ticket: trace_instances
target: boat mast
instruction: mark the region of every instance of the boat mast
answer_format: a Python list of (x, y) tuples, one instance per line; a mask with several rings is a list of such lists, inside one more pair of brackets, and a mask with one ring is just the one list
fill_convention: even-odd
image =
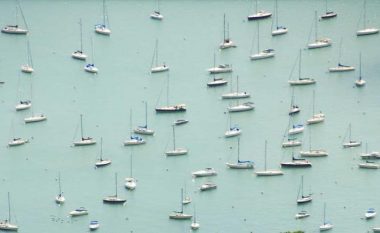
[(80, 51), (83, 52), (83, 39), (82, 36), (83, 38), (82, 33), (82, 21), (81, 17), (79, 22), (80, 26)]
[(259, 44), (260, 40), (259, 31), (260, 31), (259, 26), (259, 20), (257, 23), (257, 49), (259, 50), (257, 50), (259, 54), (260, 50), (260, 42)]
[(183, 202), (182, 204), (183, 196), (183, 188), (181, 188), (181, 203), (180, 201), (181, 208), (181, 212), (179, 213), (183, 213)]
[(132, 138), (132, 109), (130, 109), (130, 135)]
[(315, 40), (319, 39), (318, 38), (318, 31), (317, 16), (317, 11), (315, 11)]
[(60, 176), (60, 172), (58, 175), (59, 191), (59, 195), (60, 197), (62, 193), (61, 188)]
[(157, 68), (158, 65), (158, 39), (156, 39), (155, 52), (155, 64)]
[(366, 29), (366, 0), (364, 0), (363, 5), (363, 9), (364, 13), (363, 22), (364, 29)]
[(91, 41), (92, 55), (92, 64), (94, 64), (94, 48), (93, 43), (93, 39), (91, 36)]
[(196, 208), (194, 203), (194, 216), (193, 223), (196, 223)]
[(105, 4), (105, 0), (103, 0), (103, 25), (106, 25), (106, 15)]
[(276, 29), (278, 29), (278, 1), (276, 0), (275, 3), (275, 8), (276, 22)]
[(362, 68), (361, 59), (361, 53), (360, 51), (359, 58), (359, 80), (363, 79), (362, 78), (361, 72)]
[(132, 151), (131, 149), (130, 158), (130, 177), (132, 178), (133, 177), (132, 174)]
[(351, 122), (349, 125), (349, 142), (351, 142)]
[(255, 3), (256, 11), (256, 15), (258, 11), (258, 1), (256, 0)]
[(324, 203), (324, 209), (323, 222), (324, 226), (326, 223), (325, 217), (326, 211), (326, 203)]
[(103, 139), (101, 136), (101, 140), (100, 151), (100, 161), (102, 161), (102, 157), (103, 149), (102, 150), (103, 146)]
[(312, 109), (313, 115), (314, 117), (315, 109), (315, 90), (313, 90), (313, 102)]
[(299, 53), (299, 64), (298, 77), (299, 81), (301, 78), (301, 65), (302, 55), (302, 51), (300, 48)]
[(326, 14), (328, 11), (327, 4), (327, 0), (325, 2)]
[(22, 17), (27, 30), (29, 30), (25, 17), (22, 10), (21, 5), (19, 1), (18, 2), (17, 0), (20, 11)]
[(115, 192), (115, 197), (117, 197), (117, 173), (115, 173), (115, 188), (116, 194)]
[(343, 38), (341, 37), (339, 49), (339, 53), (338, 66), (340, 64), (341, 60), (341, 54), (342, 44)]
[(167, 106), (169, 106), (169, 73), (167, 76), (167, 97), (166, 95), (167, 102)]
[(239, 158), (240, 150), (240, 137), (238, 137), (238, 164), (240, 162)]
[(265, 150), (264, 155), (265, 157), (264, 160), (265, 158), (264, 163), (264, 168), (266, 172), (267, 168), (267, 140), (265, 140)]
[(175, 128), (174, 124), (172, 125), (173, 131), (173, 149), (176, 150), (175, 136)]
[(309, 151), (311, 151), (311, 126), (309, 129)]
[(33, 67), (33, 65), (31, 53), (29, 38), (27, 40), (27, 65)]
[(82, 119), (82, 114), (80, 114), (80, 120), (81, 134), (81, 139), (83, 140), (84, 139), (83, 136), (83, 132)]
[(10, 224), (11, 220), (11, 216), (10, 211), (11, 213), (10, 200), (10, 194), (8, 191), (8, 221)]
[(301, 197), (303, 198), (304, 197), (303, 192), (303, 176), (301, 176)]
[(225, 14), (224, 14), (223, 29), (223, 40), (225, 43), (226, 39), (226, 29), (225, 18)]
[(148, 128), (147, 122), (148, 124), (147, 113), (147, 101), (143, 101), (145, 102), (145, 127)]
[(239, 81), (238, 83), (239, 79), (237, 75), (237, 88), (236, 92), (238, 93), (239, 89)]

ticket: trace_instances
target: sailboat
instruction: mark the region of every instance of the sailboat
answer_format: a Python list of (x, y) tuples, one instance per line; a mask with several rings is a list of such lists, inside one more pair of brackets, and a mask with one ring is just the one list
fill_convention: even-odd
[(173, 133), (173, 149), (171, 150), (166, 151), (165, 153), (167, 156), (171, 156), (184, 155), (188, 153), (188, 150), (184, 148), (178, 148), (176, 147), (175, 134), (175, 125), (172, 125)]
[(0, 221), (0, 230), (9, 231), (16, 231), (18, 230), (18, 226), (14, 224), (11, 223), (11, 216), (10, 199), (10, 195), (8, 191), (8, 219), (6, 219), (2, 221)]
[[(27, 26), (25, 18), (20, 4), (18, 2), (18, 4), (16, 7), (16, 23), (11, 25), (7, 25), (1, 29), (1, 32), (5, 33), (10, 34), (24, 35), (28, 33), (28, 26)], [(26, 29), (23, 28), (18, 25), (18, 11), (20, 10), (21, 15), (23, 19)]]
[(105, 35), (109, 35), (111, 34), (111, 30), (109, 28), (108, 16), (107, 14), (105, 0), (103, 0), (103, 14), (102, 16), (103, 22), (100, 24), (95, 25), (95, 32), (99, 34)]
[(147, 108), (147, 101), (144, 101), (145, 105), (145, 125), (141, 126), (138, 126), (138, 127), (134, 129), (134, 132), (138, 134), (148, 135), (152, 135), (154, 134), (154, 130), (153, 129), (149, 129), (148, 127), (148, 123)]
[(280, 170), (267, 170), (267, 142), (265, 139), (265, 145), (264, 162), (264, 170), (262, 171), (257, 171), (254, 173), (258, 176), (274, 176), (283, 175), (283, 172)]
[(268, 18), (272, 16), (272, 13), (268, 12), (264, 10), (258, 10), (258, 7), (257, 0), (255, 2), (256, 9), (256, 13), (248, 16), (249, 17), (247, 17), (249, 21), (254, 20), (256, 20)]
[(371, 27), (367, 27), (366, 22), (367, 24), (366, 9), (366, 0), (364, 0), (363, 3), (363, 29), (358, 30), (356, 33), (357, 37), (358, 36), (370, 35), (379, 33), (379, 29), (377, 28)]
[(333, 226), (330, 222), (326, 221), (326, 203), (324, 203), (324, 211), (323, 220), (323, 224), (319, 226), (320, 231), (324, 231), (329, 230), (333, 228)]
[(103, 159), (103, 138), (101, 137), (100, 153), (100, 158), (96, 161), (95, 166), (98, 167), (103, 167), (111, 164), (111, 160), (107, 159)]
[[(19, 102), (15, 107), (16, 111), (20, 111), (28, 109), (32, 106), (31, 100), (27, 99), (22, 99), (24, 100), (20, 100)], [(32, 96), (32, 79), (30, 85), (30, 91)]]
[(294, 80), (288, 80), (288, 83), (293, 86), (298, 85), (306, 85), (315, 84), (316, 82), (317, 81), (312, 78), (301, 78), (302, 58), (302, 51), (300, 48), (299, 53), (298, 62), (299, 60), (298, 69), (298, 79)]
[(155, 10), (150, 14), (150, 16), (152, 19), (161, 20), (165, 17), (160, 13), (159, 0), (157, 0), (156, 2), (156, 6), (157, 5)]
[(341, 64), (341, 56), (342, 44), (342, 40), (341, 38), (339, 49), (339, 53), (338, 66), (336, 67), (329, 68), (329, 72), (337, 72), (354, 71), (355, 69), (355, 67), (347, 65), (345, 65)]
[(210, 74), (227, 73), (234, 71), (232, 69), (232, 65), (228, 64), (224, 64), (216, 65), (216, 56), (214, 52), (214, 66), (210, 68), (207, 70)]
[(365, 152), (360, 154), (361, 159), (379, 159), (380, 157), (380, 152), (376, 151), (368, 152), (368, 143), (366, 143), (365, 150)]
[[(43, 114), (34, 114), (32, 105), (30, 108), (31, 108), (32, 112), (32, 116), (24, 118), (24, 122), (27, 123), (33, 123), (47, 120), (47, 117)], [(31, 85), (31, 101), (33, 97), (32, 93), (33, 93), (32, 87), (32, 83)]]
[[(233, 99), (246, 98), (250, 97), (250, 95), (249, 93), (245, 91), (243, 92), (239, 92), (239, 78), (237, 75), (236, 80), (237, 80), (236, 83), (236, 92), (232, 92), (224, 94), (222, 94), (222, 99)], [(232, 85), (231, 86), (232, 88)]]
[(292, 93), (291, 102), (290, 106), (289, 115), (292, 116), (299, 113), (301, 111), (300, 107), (296, 104), (293, 102), (295, 102), (294, 89), (293, 87), (292, 89)]
[(365, 215), (365, 219), (370, 219), (375, 217), (376, 215), (376, 210), (374, 208), (370, 208), (366, 211)]
[[(155, 73), (167, 71), (169, 70), (169, 67), (164, 63), (161, 65), (158, 64), (158, 39), (156, 39), (155, 47), (154, 51), (152, 64), (151, 69), (151, 73)], [(154, 65), (153, 63), (154, 61)]]
[(80, 50), (78, 50), (72, 53), (72, 57), (76, 59), (82, 60), (86, 60), (87, 56), (83, 51), (83, 46), (82, 29), (82, 20), (81, 18), (79, 22), (80, 28)]
[(297, 123), (299, 124), (294, 124), (294, 119), (290, 117), (289, 116), (290, 120), (289, 118), (289, 125), (291, 122), (291, 128), (288, 127), (288, 135), (291, 136), (289, 135), (294, 135), (298, 134), (303, 133), (303, 132), (305, 128), (303, 124)]
[(343, 144), (343, 148), (348, 148), (361, 146), (361, 141), (352, 140), (351, 135), (351, 124), (350, 122), (348, 129), (348, 137), (349, 141), (348, 142), (344, 142)]
[(323, 157), (328, 156), (328, 152), (326, 150), (322, 149), (312, 149), (311, 131), (311, 126), (309, 129), (308, 127), (309, 133), (309, 150), (302, 150), (299, 152), (302, 157)]
[(126, 178), (125, 179), (125, 187), (129, 190), (134, 190), (136, 188), (137, 184), (137, 179), (133, 177), (132, 168), (133, 163), (132, 162), (132, 151), (131, 149), (130, 160), (130, 176)]
[(82, 114), (80, 114), (80, 125), (81, 133), (81, 137), (79, 141), (75, 141), (73, 142), (74, 146), (81, 146), (92, 145), (96, 144), (96, 142), (93, 138), (89, 137), (84, 137), (83, 132), (83, 121), (82, 117), (83, 118)]
[(91, 38), (91, 48), (92, 52), (91, 63), (86, 64), (84, 68), (84, 70), (90, 73), (96, 73), (98, 72), (98, 68), (95, 66), (94, 61), (94, 51), (93, 38)]
[(366, 81), (362, 79), (362, 66), (361, 62), (362, 64), (361, 59), (362, 61), (361, 57), (361, 53), (360, 52), (359, 59), (360, 57), (359, 62), (359, 79), (355, 81), (355, 85), (358, 87), (361, 87), (365, 85), (366, 83)]
[(104, 203), (115, 204), (124, 204), (127, 200), (124, 198), (122, 198), (118, 197), (117, 190), (117, 173), (115, 173), (115, 195), (108, 196), (104, 198), (103, 197), (103, 201)]
[(186, 111), (186, 105), (184, 104), (169, 105), (169, 74), (167, 77), (167, 87), (166, 89), (167, 105), (165, 106), (156, 107), (155, 110), (158, 113), (163, 113), (178, 112), (182, 112)]
[(319, 113), (315, 113), (315, 90), (313, 90), (313, 99), (312, 112), (313, 114), (311, 118), (307, 120), (307, 124), (315, 124), (323, 122), (325, 119), (325, 114), (324, 114), (320, 111)]
[(226, 134), (224, 134), (226, 138), (232, 137), (240, 135), (242, 131), (241, 131), (240, 127), (236, 125), (232, 126), (231, 115), (229, 112), (228, 116), (229, 114), (228, 122), (229, 120), (229, 125), (228, 130), (224, 133)]
[(137, 145), (145, 144), (146, 142), (142, 137), (135, 135), (132, 134), (133, 130), (132, 132), (132, 110), (130, 110), (130, 133), (131, 131), (130, 138), (128, 140), (124, 141), (124, 146), (128, 146)]
[(11, 125), (11, 129), (13, 136), (12, 134), (12, 139), (8, 142), (8, 146), (11, 147), (15, 146), (19, 146), (29, 142), (29, 140), (27, 139), (23, 139), (19, 137), (15, 137), (14, 128), (14, 124), (13, 119)]
[(380, 168), (380, 164), (376, 163), (372, 161), (365, 161), (365, 163), (359, 163), (358, 167), (360, 168), (371, 169), (378, 169)]
[(59, 190), (58, 194), (55, 198), (55, 202), (58, 204), (63, 204), (65, 201), (65, 196), (64, 198), (63, 193), (61, 189), (61, 185), (60, 172), (58, 175), (58, 180)]
[(315, 23), (314, 21), (315, 29), (315, 38), (314, 42), (309, 43), (307, 46), (308, 49), (313, 49), (326, 47), (331, 46), (332, 42), (333, 41), (329, 38), (318, 38), (318, 28), (317, 15), (317, 11), (315, 11)]
[(294, 147), (300, 146), (302, 145), (302, 141), (298, 140), (297, 139), (296, 137), (292, 136), (293, 137), (289, 136), (288, 135), (287, 140), (285, 140), (283, 141), (282, 146), (283, 148)]
[[(297, 204), (302, 204), (307, 203), (312, 201), (312, 196), (311, 194), (305, 195), (304, 196), (303, 189), (303, 176), (301, 176), (301, 181), (299, 190), (297, 199)], [(300, 193), (301, 195), (300, 197), (299, 195)]]
[(281, 162), (281, 167), (290, 168), (302, 168), (311, 167), (312, 165), (308, 160), (301, 158), (297, 158), (294, 156), (294, 152), (292, 150), (292, 161), (285, 162)]
[(31, 52), (29, 40), (27, 37), (27, 51), (26, 53), (27, 57), (26, 55), (27, 60), (26, 64), (22, 65), (21, 67), (21, 71), (25, 73), (32, 73), (34, 71), (33, 66), (33, 62)]
[(191, 227), (192, 230), (196, 230), (200, 228), (200, 224), (197, 222), (196, 213), (195, 204), (194, 207), (194, 217), (190, 227)]
[(328, 19), (333, 18), (337, 16), (337, 13), (333, 11), (329, 10), (328, 9), (327, 4), (327, 0), (325, 2), (325, 7), (326, 5), (325, 9), (326, 9), (324, 14), (319, 17), (322, 19)]
[(254, 109), (255, 107), (255, 106), (253, 102), (247, 102), (240, 104), (238, 100), (236, 105), (229, 106), (228, 109), (227, 107), (228, 112), (236, 112), (249, 111)]
[(223, 78), (218, 77), (217, 79), (215, 76), (215, 74), (213, 74), (213, 79), (211, 81), (207, 82), (207, 86), (210, 87), (214, 87), (226, 85), (228, 82), (228, 81), (223, 79)]
[(237, 150), (238, 151), (237, 156), (237, 162), (233, 162), (233, 163), (228, 162), (226, 163), (227, 167), (228, 167), (232, 169), (253, 169), (254, 167), (254, 162), (250, 160), (240, 160), (240, 138), (238, 138), (237, 143), (238, 143)]
[(260, 50), (260, 35), (259, 22), (257, 22), (257, 53), (255, 54), (251, 54), (250, 57), (251, 60), (259, 60), (273, 57), (275, 56), (274, 49), (265, 49), (261, 51)]
[(190, 196), (187, 196), (186, 187), (186, 183), (185, 185), (184, 192), (185, 194), (183, 199), (182, 202), (183, 205), (187, 205), (187, 204), (191, 203), (192, 200)]
[(171, 219), (180, 220), (184, 220), (191, 219), (193, 215), (184, 213), (183, 208), (183, 202), (182, 204), (183, 196), (183, 189), (181, 189), (181, 197), (180, 201), (181, 211), (173, 211), (170, 215), (169, 213), (169, 218)]
[[(302, 142), (303, 141), (297, 140), (296, 135), (303, 132), (304, 128), (304, 126), (300, 124), (297, 125), (293, 124), (292, 124), (293, 120), (291, 117), (290, 115), (286, 131), (284, 137), (284, 139), (287, 138), (287, 140), (284, 140), (282, 144), (283, 149), (284, 148), (291, 147), (301, 146)], [(290, 129), (290, 125), (292, 125), (292, 126)]]
[(276, 26), (274, 30), (272, 30), (272, 36), (275, 36), (285, 34), (289, 31), (288, 30), (286, 27), (282, 26), (279, 25), (278, 20), (278, 1), (276, 0), (275, 3), (275, 18), (276, 16), (275, 21), (276, 19), (275, 23), (275, 27)]
[(234, 42), (230, 39), (229, 34), (229, 28), (227, 23), (227, 28), (228, 28), (226, 31), (226, 17), (224, 13), (223, 30), (223, 41), (219, 46), (220, 49), (235, 48), (236, 46)]

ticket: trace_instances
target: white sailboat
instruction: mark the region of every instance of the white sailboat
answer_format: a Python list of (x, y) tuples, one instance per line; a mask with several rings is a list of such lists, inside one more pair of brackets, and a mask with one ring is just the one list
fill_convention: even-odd
[(295, 215), (296, 220), (297, 219), (300, 219), (305, 218), (310, 216), (310, 215), (307, 211), (303, 210), (301, 211)]
[(258, 60), (270, 58), (275, 56), (274, 49), (268, 48), (270, 49), (265, 49), (261, 51), (260, 50), (260, 35), (259, 22), (257, 22), (257, 53), (255, 54), (251, 54), (250, 57), (251, 60)]
[(217, 188), (217, 185), (215, 183), (209, 182), (205, 182), (207, 183), (202, 184), (199, 189), (201, 190), (199, 191), (205, 191), (215, 189)]
[(299, 61), (298, 68), (298, 79), (294, 80), (288, 80), (288, 83), (293, 86), (298, 85), (306, 85), (315, 84), (316, 82), (317, 81), (312, 78), (301, 78), (302, 58), (302, 51), (300, 48), (299, 52), (298, 61)]
[(79, 20), (80, 30), (80, 50), (78, 50), (72, 53), (72, 57), (79, 60), (86, 60), (87, 56), (83, 51), (83, 46), (82, 25), (82, 19)]
[[(35, 114), (33, 110), (33, 106), (29, 107), (31, 108), (31, 112), (32, 112), (31, 116), (29, 117), (24, 118), (24, 122), (27, 123), (32, 123), (39, 122), (47, 120), (47, 118), (44, 114), (40, 113), (42, 114)], [(33, 96), (32, 83), (31, 85), (31, 102), (33, 98)]]
[(214, 66), (208, 69), (207, 71), (211, 74), (225, 73), (229, 73), (233, 71), (232, 69), (232, 65), (228, 64), (224, 64), (216, 65), (216, 56), (214, 52)]
[(167, 105), (165, 106), (160, 106), (155, 108), (155, 111), (158, 113), (164, 113), (181, 112), (185, 112), (186, 110), (186, 105), (184, 104), (169, 105), (169, 75), (167, 75), (167, 80), (166, 95)]
[(146, 142), (142, 137), (135, 135), (133, 135), (132, 126), (132, 110), (130, 110), (130, 138), (124, 141), (124, 146), (129, 146), (145, 144)]
[(159, 0), (157, 0), (156, 3), (156, 9), (150, 14), (150, 18), (157, 20), (161, 20), (165, 17), (161, 14), (159, 4)]
[(307, 160), (302, 158), (298, 158), (294, 157), (294, 153), (292, 150), (292, 160), (287, 162), (281, 162), (281, 167), (288, 168), (308, 168), (312, 167), (312, 163)]
[(192, 202), (192, 200), (190, 196), (187, 196), (186, 188), (186, 184), (185, 183), (184, 192), (184, 197), (182, 201), (182, 204), (185, 205), (186, 205)]
[(307, 46), (308, 49), (313, 49), (326, 47), (331, 46), (332, 42), (332, 40), (331, 39), (326, 37), (327, 38), (319, 38), (318, 35), (318, 28), (317, 15), (317, 11), (315, 11), (315, 23), (314, 21), (315, 29), (315, 37), (314, 42), (309, 43)]
[(0, 222), (0, 230), (9, 231), (16, 231), (18, 230), (18, 226), (14, 224), (11, 223), (11, 214), (10, 199), (10, 195), (8, 191), (8, 219), (2, 220)]
[(348, 127), (348, 139), (350, 139), (346, 142), (343, 142), (343, 148), (348, 148), (361, 146), (361, 141), (357, 141), (352, 139), (351, 134), (351, 122)]
[(267, 170), (267, 142), (265, 139), (265, 145), (264, 162), (264, 170), (262, 171), (257, 171), (254, 173), (258, 176), (274, 176), (283, 175), (283, 172), (280, 170)]
[(288, 137), (286, 141), (285, 139), (282, 144), (283, 149), (284, 148), (293, 147), (297, 147), (302, 145), (302, 141), (296, 139), (298, 138), (295, 137)]
[(321, 19), (329, 19), (333, 18), (337, 16), (337, 13), (333, 11), (329, 10), (328, 11), (327, 0), (325, 2), (325, 13), (320, 16)]
[(376, 163), (372, 161), (366, 161), (363, 163), (359, 163), (358, 167), (360, 168), (369, 169), (378, 169), (380, 168), (380, 164)]
[(165, 154), (168, 156), (173, 156), (184, 155), (188, 153), (188, 150), (184, 148), (178, 148), (176, 147), (175, 134), (175, 125), (172, 125), (173, 133), (173, 149), (171, 150), (166, 151)]
[(103, 10), (102, 19), (103, 19), (102, 23), (98, 24), (95, 25), (95, 32), (99, 34), (106, 35), (110, 35), (111, 33), (111, 31), (109, 27), (109, 21), (107, 12), (106, 7), (105, 0), (103, 0)]
[(207, 168), (193, 172), (192, 171), (192, 176), (195, 177), (200, 177), (213, 176), (217, 175), (217, 173), (213, 168), (207, 167)]
[[(15, 107), (16, 111), (20, 111), (28, 109), (32, 106), (32, 104), (31, 100), (27, 99), (24, 99), (20, 100), (18, 104), (17, 103)], [(31, 78), (30, 85), (30, 93), (31, 93), (30, 95), (32, 96), (32, 80)], [(20, 76), (19, 77), (20, 79)]]
[(240, 160), (240, 138), (238, 138), (237, 143), (238, 141), (237, 152), (238, 150), (237, 157), (237, 162), (228, 162), (227, 161), (226, 166), (232, 169), (253, 169), (254, 167), (254, 162), (250, 160)]
[(311, 126), (309, 129), (308, 127), (309, 135), (309, 150), (302, 150), (299, 152), (302, 157), (323, 157), (328, 156), (328, 152), (326, 150), (322, 149), (312, 149), (311, 131)]
[(169, 218), (171, 219), (180, 220), (184, 220), (191, 219), (193, 215), (184, 213), (183, 208), (183, 202), (182, 204), (183, 196), (183, 189), (181, 189), (181, 197), (180, 201), (181, 211), (173, 211), (170, 215), (169, 213)]
[(324, 114), (320, 111), (319, 113), (315, 113), (315, 90), (313, 90), (313, 99), (312, 110), (312, 114), (313, 114), (311, 118), (307, 120), (307, 124), (315, 124), (323, 122), (325, 119), (325, 114)]
[(103, 167), (111, 164), (112, 161), (108, 159), (104, 159), (103, 156), (103, 139), (101, 136), (100, 151), (100, 158), (95, 162), (95, 166), (98, 167)]
[(92, 54), (91, 59), (91, 63), (89, 63), (84, 66), (84, 70), (90, 73), (96, 73), (98, 72), (98, 68), (95, 66), (94, 61), (94, 51), (93, 38), (91, 38), (91, 48)]
[(268, 18), (272, 16), (272, 13), (264, 10), (258, 10), (258, 7), (257, 0), (255, 2), (256, 13), (253, 14), (248, 16), (248, 21), (254, 20), (258, 20)]
[(300, 107), (296, 104), (295, 103), (294, 88), (292, 88), (292, 94), (290, 107), (289, 111), (289, 115), (292, 116), (299, 113), (301, 111)]
[(329, 230), (333, 228), (333, 226), (330, 222), (326, 221), (326, 203), (324, 203), (324, 211), (323, 220), (323, 224), (319, 226), (320, 231), (325, 231)]
[[(292, 124), (293, 120), (291, 117), (292, 116), (289, 116), (289, 120), (286, 131), (284, 135), (284, 140), (282, 144), (283, 149), (284, 148), (300, 146), (302, 145), (302, 141), (298, 140), (297, 141), (296, 135), (303, 132), (304, 128), (303, 125), (296, 125)], [(290, 128), (290, 125), (292, 125), (292, 128)], [(286, 139), (288, 140), (285, 140)]]
[(311, 194), (305, 195), (304, 196), (303, 189), (303, 176), (301, 176), (301, 181), (299, 191), (297, 197), (297, 204), (302, 204), (307, 203), (312, 201), (312, 196)]
[(195, 204), (194, 206), (194, 217), (190, 227), (191, 227), (192, 230), (196, 230), (200, 228), (200, 225), (198, 221), (197, 222), (196, 213)]
[(253, 110), (255, 107), (254, 103), (252, 102), (247, 102), (240, 104), (238, 100), (236, 105), (229, 106), (228, 109), (227, 107), (228, 112), (240, 112)]
[(341, 38), (339, 49), (339, 54), (338, 65), (335, 67), (333, 67), (329, 68), (329, 72), (339, 72), (354, 71), (355, 69), (355, 67), (348, 65), (343, 65), (341, 62), (342, 44), (342, 40)]
[(224, 134), (226, 138), (232, 137), (240, 135), (242, 131), (241, 130), (239, 126), (238, 125), (234, 125), (233, 127), (231, 119), (231, 115), (229, 112), (228, 116), (229, 115), (228, 119), (229, 124), (227, 125), (229, 125), (228, 130), (224, 133), (226, 134)]
[(223, 79), (223, 78), (218, 77), (217, 79), (215, 76), (215, 75), (214, 73), (213, 79), (211, 81), (207, 82), (207, 86), (210, 87), (224, 86), (225, 85), (229, 82), (228, 81)]
[(84, 137), (83, 130), (83, 116), (84, 115), (80, 114), (80, 127), (81, 137), (79, 141), (74, 141), (73, 144), (75, 146), (83, 146), (92, 145), (96, 144), (96, 140), (92, 139), (94, 138), (88, 137)]
[(130, 158), (130, 176), (125, 178), (125, 187), (129, 190), (134, 190), (137, 186), (137, 179), (133, 177), (133, 172), (132, 168), (133, 166), (132, 160), (133, 158), (132, 151), (131, 149)]
[(21, 67), (21, 71), (25, 73), (32, 73), (34, 71), (33, 67), (33, 63), (31, 51), (30, 46), (29, 38), (27, 38), (26, 48), (26, 64), (22, 65)]
[(219, 46), (220, 49), (235, 48), (236, 46), (234, 42), (231, 39), (229, 35), (229, 27), (227, 23), (227, 31), (226, 28), (226, 16), (224, 13), (223, 30), (223, 41)]
[(8, 142), (8, 146), (11, 147), (23, 145), (26, 143), (30, 142), (29, 141), (28, 139), (25, 139), (18, 137), (15, 136), (14, 122), (13, 119), (11, 123), (12, 139)]
[(363, 29), (358, 30), (356, 33), (357, 37), (358, 36), (370, 35), (379, 33), (379, 28), (369, 27), (365, 24), (367, 24), (366, 9), (366, 0), (364, 0), (363, 3)]
[(278, 22), (278, 1), (276, 0), (275, 3), (275, 28), (276, 29), (272, 30), (272, 36), (282, 35), (287, 33), (288, 32), (288, 28), (284, 26), (280, 26)]
[(136, 128), (134, 130), (135, 133), (145, 135), (152, 135), (154, 134), (154, 130), (149, 128), (148, 129), (148, 124), (147, 107), (147, 101), (144, 101), (145, 105), (145, 125), (141, 126), (139, 126)]
[(63, 193), (61, 187), (61, 181), (60, 172), (58, 175), (58, 182), (59, 190), (58, 194), (55, 198), (55, 202), (58, 204), (63, 204), (65, 201), (65, 196), (64, 198)]
[(165, 63), (161, 64), (158, 63), (158, 39), (156, 39), (155, 47), (153, 55), (151, 70), (151, 73), (155, 73), (167, 71), (169, 70), (169, 68)]
[(380, 152), (376, 151), (368, 152), (368, 143), (366, 143), (365, 150), (365, 152), (360, 154), (361, 159), (379, 159), (380, 157)]
[(115, 195), (108, 196), (104, 198), (103, 197), (103, 201), (104, 203), (113, 204), (124, 204), (127, 200), (124, 198), (122, 198), (118, 197), (117, 188), (117, 173), (115, 173)]
[[(250, 97), (250, 95), (249, 93), (245, 91), (241, 92), (239, 92), (239, 76), (237, 76), (236, 79), (236, 92), (232, 92), (224, 94), (222, 94), (222, 99), (233, 99), (246, 98)], [(232, 85), (231, 86), (232, 88)]]
[(294, 124), (291, 126), (293, 127), (288, 130), (288, 135), (293, 135), (303, 133), (303, 132), (305, 128), (303, 124)]
[[(7, 25), (1, 29), (2, 34), (3, 33), (20, 35), (24, 35), (28, 33), (28, 27), (22, 10), (21, 6), (18, 1), (18, 5), (16, 7), (16, 19), (15, 24), (9, 25)], [(26, 28), (25, 29), (21, 27), (18, 24), (18, 11), (20, 11), (20, 12)]]
[(361, 62), (362, 64), (361, 59), (362, 61), (361, 57), (361, 53), (360, 52), (359, 59), (360, 57), (359, 62), (359, 79), (355, 81), (355, 85), (358, 87), (361, 87), (365, 85), (366, 83), (367, 82), (363, 79), (362, 78), (362, 66)]

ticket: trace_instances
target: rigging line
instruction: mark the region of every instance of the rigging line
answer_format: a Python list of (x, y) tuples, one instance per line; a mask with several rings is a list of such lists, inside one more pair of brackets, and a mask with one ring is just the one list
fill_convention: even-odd
[(306, 47), (309, 42), (311, 37), (312, 31), (313, 33), (314, 20), (313, 18), (313, 21), (311, 25), (309, 33), (307, 42), (306, 43)]
[(291, 78), (293, 75), (293, 73), (298, 63), (298, 59), (301, 59), (298, 57), (300, 57), (298, 53), (297, 58), (296, 60), (295, 60), (290, 73), (288, 80), (291, 80)]

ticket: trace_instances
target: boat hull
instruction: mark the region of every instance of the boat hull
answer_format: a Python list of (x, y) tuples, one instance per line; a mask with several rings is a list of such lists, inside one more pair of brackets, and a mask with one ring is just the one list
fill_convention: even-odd
[(248, 21), (257, 20), (264, 19), (268, 18), (272, 16), (272, 13), (268, 12), (262, 12), (260, 13), (259, 11), (259, 13), (251, 15), (250, 15), (247, 17)]
[(276, 36), (285, 34), (289, 31), (288, 30), (287, 28), (279, 28), (277, 29), (272, 31), (272, 36)]
[(16, 27), (12, 26), (14, 27), (7, 26), (3, 28), (2, 28), (1, 32), (4, 33), (9, 34), (13, 34), (24, 35), (28, 33), (28, 30)]
[(351, 66), (339, 66), (335, 67), (329, 68), (329, 72), (341, 72), (354, 71), (355, 69), (355, 67)]
[(324, 150), (311, 150), (307, 151), (301, 151), (299, 152), (302, 157), (323, 157), (328, 156), (328, 153)]
[(311, 79), (307, 78), (307, 79), (289, 80), (288, 83), (293, 86), (300, 85), (309, 85), (314, 84), (317, 82), (313, 79)]
[(368, 28), (366, 29), (358, 30), (356, 33), (357, 37), (358, 36), (370, 35), (379, 33), (379, 29), (375, 28)]
[(257, 54), (254, 54), (250, 55), (250, 59), (253, 60), (260, 60), (274, 57), (275, 55), (276, 54), (272, 52), (268, 53), (261, 52)]
[(96, 162), (95, 165), (97, 167), (103, 167), (111, 164), (111, 160), (100, 160)]
[(87, 55), (80, 51), (77, 51), (72, 53), (72, 58), (80, 60), (85, 60), (87, 59)]
[(250, 94), (246, 92), (234, 92), (232, 93), (223, 94), (222, 96), (222, 99), (233, 99), (248, 98), (250, 97)]
[(137, 127), (139, 128), (134, 129), (134, 133), (138, 134), (147, 135), (152, 135), (154, 134), (154, 130), (142, 127)]
[(92, 145), (96, 144), (96, 141), (92, 139), (81, 139), (83, 140), (72, 143), (75, 145), (73, 146), (83, 146)]
[(165, 65), (161, 65), (163, 66), (159, 66), (151, 68), (151, 73), (155, 73), (168, 71), (169, 69), (169, 67)]
[(186, 110), (186, 106), (184, 104), (180, 104), (178, 105), (171, 106), (167, 106), (159, 107), (155, 108), (155, 111), (158, 113), (164, 113), (181, 112), (185, 112)]
[(164, 153), (168, 156), (172, 156), (185, 155), (188, 153), (188, 150), (183, 148), (176, 148), (176, 149), (168, 151), (167, 151)]
[(12, 147), (15, 146), (19, 146), (24, 144), (30, 141), (26, 139), (17, 138), (19, 139), (13, 139), (12, 141), (8, 142), (8, 146)]
[(283, 175), (283, 172), (282, 171), (274, 170), (268, 170), (264, 171), (258, 171), (254, 173), (258, 176), (276, 176)]
[(207, 83), (207, 86), (210, 87), (222, 86), (227, 84), (228, 82), (228, 81), (221, 79), (217, 80), (214, 80)]
[(237, 162), (239, 163), (226, 163), (226, 166), (230, 168), (231, 169), (252, 169), (254, 168), (254, 164), (252, 163), (241, 163)]
[(312, 164), (309, 162), (282, 162), (281, 165), (281, 167), (290, 168), (301, 168), (312, 167)]
[(188, 214), (180, 213), (173, 213), (169, 215), (170, 220), (171, 219), (180, 220), (187, 220), (192, 218), (192, 215)]
[(40, 116), (33, 116), (25, 118), (24, 117), (24, 122), (27, 123), (33, 123), (47, 120), (47, 117), (43, 115), (38, 115)]

